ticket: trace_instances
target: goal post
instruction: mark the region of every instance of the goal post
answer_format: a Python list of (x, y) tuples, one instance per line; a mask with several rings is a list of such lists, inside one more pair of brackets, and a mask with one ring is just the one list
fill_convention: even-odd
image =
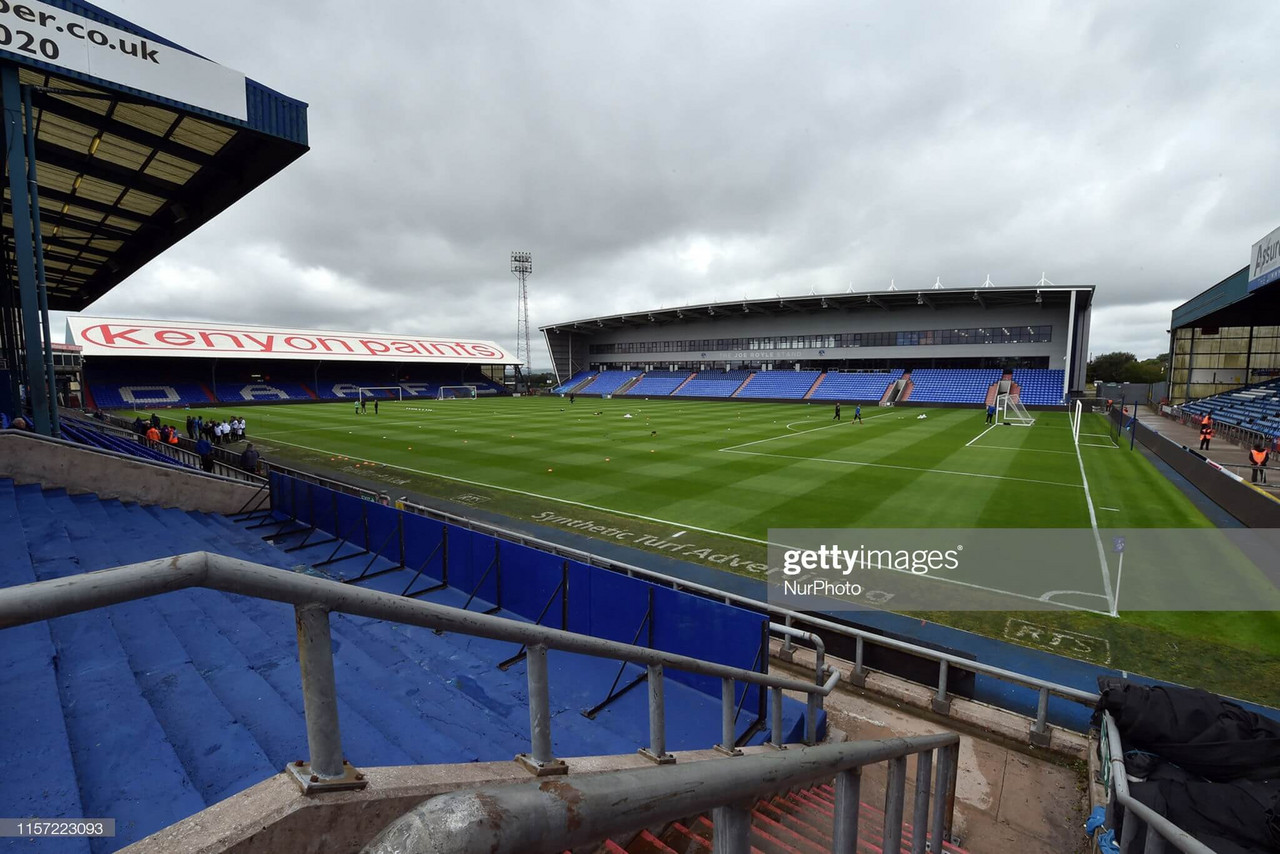
[[(363, 402), (367, 400), (382, 399), (390, 398), (399, 402), (403, 400), (403, 389), (399, 386), (390, 386), (388, 387), (358, 387), (359, 400)], [(386, 395), (376, 394), (380, 392), (386, 392)]]
[(1071, 424), (1074, 444), (1078, 446), (1083, 412), (1083, 401), (1077, 399), (1075, 405)]
[(1021, 403), (1013, 398), (1009, 393), (1003, 393), (998, 395), (996, 402), (997, 418), (997, 423), (1015, 426), (1032, 426), (1036, 421)]
[(474, 385), (453, 385), (439, 387), (436, 398), (438, 400), (467, 399), (476, 399), (478, 395), (477, 387)]

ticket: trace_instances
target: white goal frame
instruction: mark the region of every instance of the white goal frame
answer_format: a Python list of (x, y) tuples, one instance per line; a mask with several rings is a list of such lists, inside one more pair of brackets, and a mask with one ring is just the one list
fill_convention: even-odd
[(1083, 408), (1083, 401), (1076, 399), (1071, 425), (1074, 445), (1080, 445), (1079, 439), (1082, 420)]
[[(441, 401), (459, 399), (477, 399), (478, 395), (478, 389), (476, 385), (452, 385), (440, 386), (437, 391), (436, 399)], [(445, 391), (451, 390), (456, 393), (450, 397), (445, 397)], [(456, 394), (460, 390), (466, 390), (470, 394)]]
[(396, 391), (396, 396), (395, 398), (397, 402), (403, 402), (403, 388), (399, 386), (388, 386), (386, 387), (358, 387), (359, 400), (361, 401), (377, 399), (381, 400), (383, 398), (375, 398), (371, 395), (367, 395), (366, 392), (387, 391)]
[(1002, 393), (997, 396), (996, 403), (997, 423), (1015, 426), (1029, 427), (1035, 424), (1035, 420), (1020, 402), (1013, 399), (1010, 393)]

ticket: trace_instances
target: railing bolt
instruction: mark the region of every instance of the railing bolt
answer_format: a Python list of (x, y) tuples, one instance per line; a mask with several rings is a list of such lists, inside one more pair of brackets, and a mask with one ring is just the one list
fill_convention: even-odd
[(310, 776), (310, 781), (314, 783), (319, 782), (319, 776), (314, 774)]
[(365, 779), (365, 775), (361, 773), (359, 773), (355, 774), (355, 780), (361, 780), (361, 781)]
[(305, 764), (303, 760), (299, 759), (300, 760), (295, 760), (293, 764), (297, 767), (301, 767)]

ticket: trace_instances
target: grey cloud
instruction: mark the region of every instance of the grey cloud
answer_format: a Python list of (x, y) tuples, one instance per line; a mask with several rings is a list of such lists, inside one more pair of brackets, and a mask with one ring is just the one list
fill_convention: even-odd
[[(533, 322), (724, 298), (887, 286), (976, 285), (989, 273), (1001, 285), (1051, 280), (1099, 286), (1093, 348), (1161, 352), (1170, 307), (1245, 264), (1249, 245), (1276, 225), (1274, 139), (1263, 108), (1270, 100), (1277, 7), (1176, 2), (1033, 4), (667, 2), (514, 4), (230, 2), (207, 8), (145, 0), (119, 0), (116, 12), (310, 104), (312, 152), (101, 302), (103, 310), (384, 330), (491, 337), (514, 347), (515, 286), (506, 269), (510, 249), (534, 251)], [(214, 295), (202, 303), (172, 279), (176, 270)]]

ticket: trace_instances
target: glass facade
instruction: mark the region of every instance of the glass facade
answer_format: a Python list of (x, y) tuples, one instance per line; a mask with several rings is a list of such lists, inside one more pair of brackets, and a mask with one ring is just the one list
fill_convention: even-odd
[(1229, 327), (1179, 328), (1174, 333), (1169, 395), (1172, 402), (1180, 403), (1224, 392), (1247, 384), (1260, 382), (1280, 376), (1280, 326), (1259, 326), (1255, 327)]

